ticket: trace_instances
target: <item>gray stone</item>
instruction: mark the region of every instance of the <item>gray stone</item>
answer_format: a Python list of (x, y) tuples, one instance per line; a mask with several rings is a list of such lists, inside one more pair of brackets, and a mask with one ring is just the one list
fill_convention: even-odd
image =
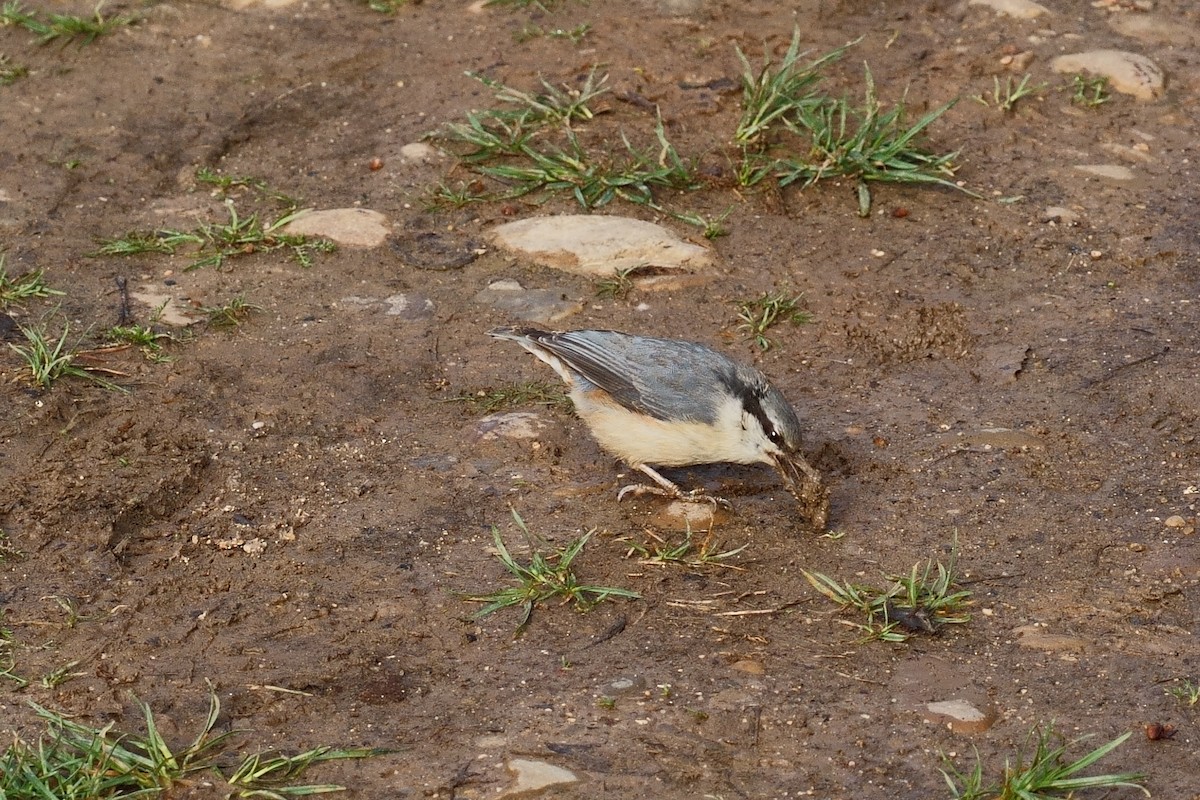
[(493, 282), (474, 296), (475, 301), (486, 304), (524, 321), (547, 323), (556, 321), (577, 313), (584, 307), (581, 302), (568, 300), (561, 291), (546, 289), (526, 289), (517, 281), (510, 279), (502, 279)]
[(383, 302), (387, 303), (389, 307), (386, 314), (390, 316), (397, 316), (405, 320), (416, 320), (427, 319), (433, 316), (434, 304), (432, 300), (421, 295), (411, 294), (396, 294), (385, 298)]

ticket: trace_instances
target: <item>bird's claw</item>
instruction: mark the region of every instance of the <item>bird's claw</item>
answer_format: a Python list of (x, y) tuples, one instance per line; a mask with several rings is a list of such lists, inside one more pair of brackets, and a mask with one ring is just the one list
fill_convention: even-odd
[(727, 499), (708, 494), (702, 490), (698, 489), (687, 492), (677, 489), (673, 490), (661, 487), (644, 484), (631, 484), (621, 488), (618, 493), (618, 503), (628, 495), (639, 496), (649, 494), (660, 496), (687, 503), (708, 503), (715, 507), (732, 510), (732, 505)]

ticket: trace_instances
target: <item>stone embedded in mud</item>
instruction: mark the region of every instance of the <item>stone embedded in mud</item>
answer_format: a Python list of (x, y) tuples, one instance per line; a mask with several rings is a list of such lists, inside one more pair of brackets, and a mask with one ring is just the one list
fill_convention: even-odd
[(341, 245), (352, 247), (373, 248), (384, 244), (389, 233), (388, 218), (380, 212), (361, 208), (342, 208), (336, 209), (302, 211), (283, 228), (283, 233), (327, 238)]
[(552, 786), (577, 782), (577, 776), (568, 770), (545, 762), (514, 758), (507, 762), (508, 769), (516, 775), (516, 782), (497, 797), (503, 798), (537, 792)]
[(1184, 46), (1200, 45), (1200, 31), (1171, 17), (1140, 13), (1120, 13), (1109, 16), (1109, 26), (1119, 34), (1153, 44), (1170, 44)]
[(383, 299), (389, 307), (385, 314), (392, 316), (397, 316), (405, 320), (412, 321), (431, 318), (434, 310), (434, 304), (432, 300), (422, 295), (412, 294), (395, 294)]
[(416, 142), (407, 144), (401, 147), (399, 152), (403, 161), (411, 163), (417, 163), (421, 164), (430, 163), (443, 159), (444, 155), (440, 150), (428, 144), (420, 142)]
[(957, 733), (980, 733), (990, 728), (998, 718), (993, 708), (986, 712), (977, 708), (966, 700), (953, 699), (951, 700), (931, 702), (926, 705), (927, 716), (925, 721), (934, 722), (945, 722), (951, 730)]
[(393, 237), (389, 243), (392, 250), (407, 266), (422, 270), (435, 271), (445, 271), (459, 269), (471, 263), (482, 253), (487, 251), (476, 241), (466, 237), (449, 235), (437, 232), (428, 231), (418, 233)]
[(671, 273), (696, 276), (709, 269), (714, 261), (712, 253), (706, 248), (683, 241), (668, 230), (656, 224), (632, 218), (597, 215), (561, 215), (525, 219), (503, 224), (492, 230), (491, 236), (499, 246), (528, 257), (541, 265), (595, 278), (608, 278), (618, 271), (644, 266), (659, 267), (659, 274), (653, 276), (660, 282)]
[(178, 298), (166, 293), (151, 285), (144, 285), (130, 292), (130, 298), (155, 310), (157, 321), (163, 324), (179, 327), (186, 327), (193, 324), (203, 318), (202, 314), (194, 311), (188, 304), (179, 302)]
[(1087, 642), (1081, 638), (1064, 634), (1049, 633), (1037, 625), (1026, 625), (1017, 627), (1013, 631), (1017, 636), (1017, 643), (1022, 647), (1052, 652), (1069, 651), (1082, 651), (1087, 649)]
[(1059, 56), (1049, 64), (1055, 72), (1065, 74), (1085, 72), (1107, 77), (1112, 90), (1131, 95), (1140, 100), (1147, 101), (1155, 99), (1163, 93), (1165, 85), (1165, 77), (1161, 68), (1149, 58), (1140, 54), (1117, 50), (1103, 49)]
[(1134, 172), (1126, 166), (1114, 164), (1089, 164), (1085, 165), (1075, 165), (1074, 169), (1096, 177), (1125, 182), (1134, 180), (1136, 176)]
[(726, 523), (730, 517), (730, 513), (721, 507), (705, 502), (688, 502), (672, 500), (664, 504), (662, 498), (651, 497), (645, 501), (654, 505), (648, 522), (653, 526), (664, 530), (682, 532), (698, 532), (711, 531), (716, 525)]
[(486, 304), (503, 311), (515, 318), (531, 322), (548, 323), (557, 321), (580, 312), (583, 307), (581, 302), (567, 299), (563, 291), (547, 289), (527, 289), (516, 280), (508, 279), (501, 279), (492, 282), (483, 290), (475, 295), (474, 301)]
[(485, 441), (502, 438), (513, 439), (537, 439), (547, 426), (537, 414), (532, 412), (511, 412), (499, 414), (491, 414), (479, 420), (476, 430), (480, 438)]
[(338, 302), (348, 309), (377, 311), (384, 310), (385, 315), (398, 317), (406, 321), (416, 321), (431, 318), (435, 307), (433, 301), (422, 294), (392, 294), (385, 298), (355, 296), (357, 295), (342, 297)]
[(988, 7), (1000, 14), (1021, 19), (1032, 19), (1049, 12), (1048, 8), (1031, 0), (969, 0), (968, 5)]

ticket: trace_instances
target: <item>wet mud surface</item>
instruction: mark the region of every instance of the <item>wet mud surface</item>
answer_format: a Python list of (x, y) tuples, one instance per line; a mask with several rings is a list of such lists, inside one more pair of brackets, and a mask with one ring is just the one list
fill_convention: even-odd
[[(1032, 22), (957, 3), (594, 3), (541, 11), (426, 1), (386, 16), (349, 2), (235, 9), (191, 3), (139, 7), (142, 22), (88, 45), (38, 47), (24, 30), (0, 28), (0, 50), (32, 73), (0, 90), (0, 243), (10, 275), (38, 269), (63, 296), (7, 308), (24, 325), (57, 308), (88, 344), (118, 319), (118, 277), (145, 297), (172, 296), (193, 312), (241, 297), (262, 308), (230, 332), (198, 322), (167, 364), (151, 364), (132, 349), (103, 356), (128, 394), (66, 379), (45, 393), (30, 389), (11, 350), (0, 354), (1, 600), (15, 671), (31, 683), (0, 682), (0, 728), (37, 735), (30, 699), (100, 727), (137, 728), (137, 696), (157, 710), (166, 735), (185, 741), (205, 717), (209, 680), (224, 702), (220, 726), (245, 729), (252, 747), (376, 746), (394, 754), (321, 768), (354, 797), (489, 797), (512, 785), (511, 758), (552, 762), (580, 778), (554, 797), (945, 797), (942, 752), (969, 769), (973, 747), (995, 773), (1039, 721), (1101, 741), (1139, 732), (1102, 764), (1110, 771), (1140, 770), (1155, 797), (1198, 797), (1194, 756), (1200, 717), (1163, 691), (1179, 678), (1200, 679), (1200, 541), (1195, 534), (1200, 465), (1200, 181), (1197, 177), (1200, 73), (1196, 43), (1130, 39), (1109, 25), (1112, 14), (1141, 12), (1079, 4)], [(737, 44), (753, 62), (782, 55), (798, 22), (804, 46), (819, 54), (864, 37), (829, 74), (831, 91), (859, 94), (865, 60), (885, 101), (907, 96), (914, 114), (963, 97), (928, 133), (937, 151), (961, 150), (958, 178), (980, 198), (943, 188), (876, 186), (871, 218), (859, 219), (853, 184), (829, 180), (802, 191), (736, 191), (724, 181), (663, 203), (725, 219), (729, 234), (709, 242), (687, 224), (617, 200), (599, 211), (653, 220), (714, 251), (718, 266), (707, 282), (602, 299), (591, 280), (537, 266), (486, 244), (488, 230), (515, 217), (580, 212), (568, 197), (426, 209), (428, 187), (464, 177), (451, 159), (411, 160), (400, 149), (492, 100), (470, 70), (518, 87), (576, 84), (598, 63), (612, 76), (606, 125), (652, 132), (656, 103), (675, 146), (729, 176), (729, 136), (739, 112)], [(637, 477), (599, 450), (569, 410), (538, 406), (535, 439), (483, 436), (478, 411), (452, 397), (511, 382), (552, 378), (544, 366), (485, 332), (516, 321), (476, 296), (500, 277), (554, 292), (580, 308), (550, 327), (599, 327), (700, 341), (760, 367), (796, 406), (806, 427), (806, 452), (830, 491), (829, 537), (809, 529), (771, 469), (718, 466), (666, 471), (672, 479), (731, 498), (735, 511), (712, 533), (725, 548), (747, 547), (725, 567), (644, 564), (629, 545), (682, 536), (656, 527), (657, 499), (615, 500), (616, 489)], [(89, 257), (100, 238), (222, 217), (222, 200), (194, 179), (197, 167), (257, 178), (315, 208), (372, 208), (390, 220), (387, 243), (320, 254), (305, 268), (276, 250), (189, 272), (187, 256)], [(972, 621), (898, 645), (863, 641), (800, 570), (868, 583), (952, 553), (963, 585), (973, 591)], [(491, 539), (496, 525), (517, 557), (529, 557), (509, 507), (554, 548), (597, 529), (575, 566), (582, 581), (637, 590), (641, 601), (608, 600), (585, 614), (545, 602), (518, 639), (516, 609), (477, 619), (464, 597), (508, 584)], [(1079, 108), (1047, 65), (1052, 56), (1087, 48), (1136, 49), (1167, 72), (1167, 92), (1150, 102), (1119, 94), (1098, 110)], [(737, 330), (736, 302), (779, 288), (803, 295), (812, 323), (773, 329), (776, 346), (763, 354)], [(1051, 87), (1007, 113), (972, 100), (1009, 74), (1004, 57), (1033, 51), (1027, 70)], [(986, 731), (951, 730), (926, 704), (962, 698), (990, 714)], [(1157, 2), (1151, 13), (1196, 28), (1200, 19), (1189, 3)], [(547, 36), (515, 41), (522, 28), (568, 29), (591, 25), (581, 44)], [(1074, 168), (1102, 162), (1128, 165), (1135, 179), (1115, 182)], [(1177, 725), (1173, 741), (1148, 741), (1139, 731), (1150, 721)], [(48, 689), (37, 678), (75, 660), (77, 676)], [(145, 321), (154, 303), (133, 300), (132, 313)], [(398, 294), (422, 300), (393, 315)]]

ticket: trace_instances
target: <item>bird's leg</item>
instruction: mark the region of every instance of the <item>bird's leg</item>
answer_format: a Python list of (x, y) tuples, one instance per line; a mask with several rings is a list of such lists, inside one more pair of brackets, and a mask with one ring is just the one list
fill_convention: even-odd
[(633, 464), (635, 468), (650, 477), (659, 486), (650, 486), (643, 484), (632, 484), (621, 488), (618, 494), (618, 502), (628, 494), (638, 495), (651, 494), (668, 497), (685, 502), (706, 502), (718, 507), (731, 508), (729, 501), (706, 493), (702, 490), (698, 489), (687, 492), (646, 464)]

